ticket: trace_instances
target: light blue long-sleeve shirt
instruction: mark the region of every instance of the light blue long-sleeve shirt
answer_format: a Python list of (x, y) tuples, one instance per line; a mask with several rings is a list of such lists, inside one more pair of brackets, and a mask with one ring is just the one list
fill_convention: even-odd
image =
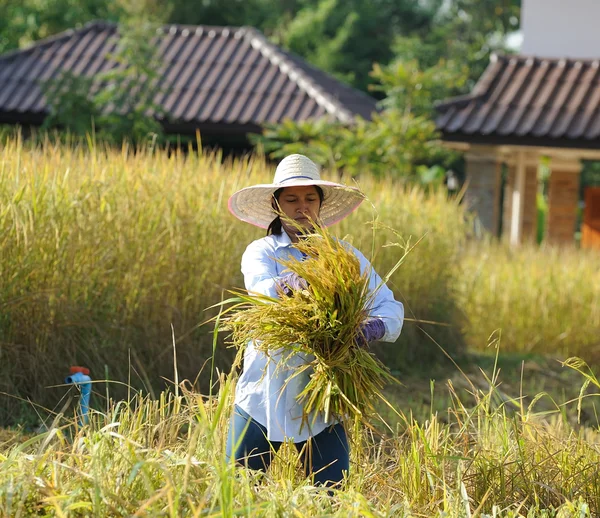
[[(243, 370), (236, 387), (235, 403), (267, 429), (267, 438), (271, 441), (281, 442), (285, 439), (301, 442), (319, 433), (332, 423), (326, 422), (321, 414), (309, 417), (310, 426), (302, 423), (303, 409), (296, 399), (308, 382), (308, 373), (289, 379), (296, 369), (312, 359), (299, 354), (285, 357), (285, 366), (277, 365), (277, 359), (272, 353), (270, 359), (250, 342), (245, 350)], [(288, 273), (278, 261), (290, 258), (302, 259), (302, 253), (294, 247), (288, 235), (284, 231), (279, 235), (270, 235), (252, 242), (243, 254), (241, 266), (247, 291), (278, 298), (275, 280)], [(346, 243), (359, 259), (361, 272), (370, 272), (369, 288), (375, 295), (369, 311), (369, 318), (381, 318), (385, 325), (385, 335), (380, 339), (391, 343), (398, 338), (403, 324), (404, 310), (402, 303), (395, 300), (392, 292), (381, 280), (368, 261), (360, 251)]]

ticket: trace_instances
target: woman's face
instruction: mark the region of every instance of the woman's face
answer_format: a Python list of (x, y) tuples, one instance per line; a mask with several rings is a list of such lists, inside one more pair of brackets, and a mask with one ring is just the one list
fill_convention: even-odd
[[(321, 204), (320, 198), (316, 186), (302, 186), (288, 187), (284, 188), (279, 197), (278, 202), (281, 211), (288, 217), (294, 220), (296, 224), (303, 230), (310, 230), (318, 218)], [(283, 229), (290, 235), (294, 235), (300, 231), (289, 223), (282, 219), (282, 223)]]

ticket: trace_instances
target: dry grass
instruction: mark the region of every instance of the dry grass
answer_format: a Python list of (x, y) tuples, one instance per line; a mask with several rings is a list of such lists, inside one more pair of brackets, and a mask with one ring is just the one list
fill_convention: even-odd
[[(211, 329), (200, 325), (211, 315), (203, 310), (219, 302), (227, 289), (243, 286), (238, 264), (245, 246), (264, 232), (234, 219), (226, 209), (227, 196), (242, 186), (271, 181), (273, 169), (255, 156), (223, 161), (219, 154), (172, 153), (107, 149), (94, 143), (67, 145), (47, 141), (37, 146), (8, 137), (0, 151), (0, 255), (0, 349), (0, 390), (54, 409), (61, 392), (50, 387), (61, 382), (70, 364), (88, 365), (94, 378), (127, 382), (151, 392), (161, 390), (161, 378), (171, 377), (172, 324), (179, 352), (182, 377), (193, 380), (213, 352)], [(449, 221), (461, 221), (457, 204), (441, 205), (444, 215), (434, 222), (418, 223), (415, 215), (424, 207), (433, 214), (440, 197), (428, 197), (416, 190), (398, 191), (390, 200), (388, 190), (402, 187), (368, 181), (363, 187), (379, 206), (382, 223), (412, 222), (402, 231), (417, 236), (427, 228), (432, 236), (407, 262), (407, 275), (393, 278), (400, 300), (410, 297), (412, 310), (423, 319), (441, 319), (440, 308), (453, 304), (446, 280), (450, 275), (435, 262), (456, 254), (457, 243), (439, 239)], [(336, 230), (343, 234), (352, 224), (352, 236), (368, 257), (373, 237), (371, 220), (375, 214), (366, 203)], [(37, 420), (27, 402), (1, 397), (0, 408), (4, 424)], [(439, 357), (438, 348), (407, 323), (400, 347), (410, 352), (415, 344)], [(393, 249), (385, 249), (385, 254), (375, 258), (383, 272), (398, 260)], [(225, 369), (233, 358), (225, 350), (216, 357), (216, 365)], [(402, 191), (404, 216), (387, 205), (396, 203)], [(394, 352), (386, 362), (392, 366), (406, 362)], [(414, 275), (421, 265), (428, 265), (429, 275)], [(116, 397), (124, 393), (113, 383), (109, 392)], [(198, 380), (203, 390), (207, 390), (209, 375)], [(420, 290), (427, 290), (428, 300), (415, 294)]]
[[(448, 390), (453, 402), (446, 415), (431, 414), (426, 421), (419, 422), (406, 415), (396, 429), (381, 437), (364, 428), (354, 438), (351, 454), (351, 472), (344, 489), (332, 493), (311, 486), (298, 469), (296, 449), (283, 447), (270, 470), (265, 475), (226, 463), (224, 454), (226, 429), (231, 406), (233, 379), (221, 378), (219, 397), (205, 398), (179, 387), (180, 395), (165, 392), (158, 400), (136, 395), (128, 402), (112, 403), (104, 413), (92, 412), (90, 426), (82, 429), (59, 415), (50, 430), (21, 444), (0, 448), (0, 515), (5, 516), (246, 516), (410, 517), (414, 516), (467, 517), (597, 516), (600, 511), (600, 438), (596, 430), (571, 426), (565, 416), (574, 411), (572, 404), (550, 414), (536, 412), (536, 402), (527, 406), (496, 403), (494, 382), (487, 391), (472, 387), (474, 404), (465, 405), (452, 385)], [(573, 367), (585, 369), (580, 363), (572, 362)]]
[[(600, 514), (599, 440), (597, 430), (577, 425), (575, 403), (537, 410), (544, 397), (521, 399), (501, 386), (463, 383), (473, 395), (467, 404), (456, 388), (448, 387), (449, 411), (417, 420), (408, 415), (382, 437), (366, 431), (355, 436), (347, 488), (331, 497), (302, 480), (292, 448), (283, 449), (271, 471), (263, 476), (224, 463), (225, 435), (233, 381), (221, 376), (218, 397), (203, 397), (180, 388), (182, 395), (160, 393), (161, 377), (173, 378), (173, 323), (180, 377), (194, 379), (217, 345), (210, 329), (198, 325), (210, 316), (203, 309), (219, 302), (225, 290), (243, 285), (238, 264), (245, 245), (262, 232), (232, 218), (226, 210), (226, 198), (239, 187), (271, 180), (272, 170), (257, 156), (223, 162), (219, 156), (105, 149), (94, 144), (30, 146), (13, 137), (3, 141), (0, 153), (0, 390), (25, 399), (1, 398), (3, 422), (31, 420), (31, 402), (61, 408), (66, 387), (48, 387), (61, 382), (71, 363), (91, 366), (94, 379), (112, 378), (111, 384), (95, 383), (91, 426), (82, 430), (59, 414), (48, 431), (19, 444), (6, 442), (0, 446), (0, 516), (285, 516), (595, 516)], [(385, 272), (398, 261), (398, 248), (380, 248), (383, 243), (400, 239), (382, 228), (373, 237), (372, 218), (400, 231), (406, 241), (427, 235), (389, 282), (411, 319), (437, 321), (451, 326), (407, 322), (400, 341), (380, 351), (386, 365), (426, 370), (441, 352), (421, 328), (452, 354), (461, 352), (463, 331), (473, 346), (483, 347), (493, 329), (503, 328), (502, 351), (516, 350), (588, 354), (598, 341), (598, 262), (595, 256), (569, 251), (527, 249), (514, 252), (480, 242), (467, 250), (468, 228), (461, 205), (439, 192), (429, 193), (391, 181), (362, 178), (360, 184), (378, 211), (366, 204), (336, 229), (339, 235), (352, 234), (353, 244), (372, 257), (376, 271)], [(227, 366), (232, 358), (220, 348), (216, 365)], [(200, 381), (206, 388), (212, 376), (206, 367)], [(595, 377), (581, 379), (599, 390)], [(138, 386), (146, 386), (144, 394), (132, 395)]]
[(500, 330), (503, 350), (553, 355), (565, 358), (570, 355), (578, 355), (593, 363), (600, 363), (600, 257), (596, 251), (585, 251), (567, 247), (525, 245), (517, 249), (511, 249), (504, 244), (482, 243), (468, 248), (461, 262), (459, 275), (456, 283), (460, 304), (468, 318), (463, 330), (472, 348), (482, 348), (487, 345), (490, 335)]
[[(71, 363), (90, 366), (94, 377), (127, 381), (131, 365), (135, 384), (145, 384), (147, 390), (158, 389), (160, 376), (170, 376), (171, 323), (175, 330), (184, 376), (194, 379), (212, 349), (210, 329), (197, 326), (207, 318), (203, 310), (220, 299), (222, 292), (233, 285), (240, 285), (239, 258), (248, 239), (259, 234), (237, 223), (226, 211), (227, 195), (241, 185), (263, 180), (267, 174), (263, 160), (251, 157), (222, 162), (220, 155), (171, 154), (77, 146), (71, 147), (49, 143), (32, 147), (17, 140), (7, 140), (1, 150), (0, 193), (0, 271), (0, 343), (2, 358), (0, 365), (0, 390), (53, 406), (57, 393), (45, 387), (61, 382)], [(17, 422), (20, 418), (15, 404), (10, 411)], [(11, 406), (11, 401), (3, 397), (2, 406)], [(221, 367), (231, 359), (222, 358)]]
[[(0, 392), (24, 398), (0, 397), (0, 418), (4, 424), (19, 423), (37, 425), (38, 418), (32, 411), (32, 403), (55, 409), (63, 392), (51, 386), (61, 382), (72, 363), (90, 366), (94, 379), (111, 379), (110, 395), (122, 397), (118, 382), (158, 393), (172, 373), (172, 332), (178, 345), (182, 377), (194, 380), (213, 353), (212, 329), (201, 325), (212, 315), (204, 309), (219, 302), (226, 290), (243, 285), (238, 265), (245, 246), (264, 232), (234, 219), (225, 208), (228, 195), (243, 186), (270, 181), (274, 169), (256, 155), (227, 161), (218, 154), (172, 153), (110, 149), (92, 142), (67, 145), (50, 142), (34, 145), (11, 136), (1, 141), (0, 160)], [(502, 328), (504, 351), (519, 350), (578, 353), (589, 360), (598, 338), (598, 262), (595, 256), (571, 252), (526, 249), (514, 253), (480, 242), (466, 252), (469, 225), (461, 205), (440, 192), (428, 192), (387, 179), (360, 178), (360, 186), (369, 198), (355, 213), (332, 229), (340, 236), (349, 235), (380, 273), (388, 271), (399, 259), (399, 248), (381, 246), (390, 241), (413, 242), (425, 236), (388, 283), (405, 306), (408, 319), (398, 342), (373, 348), (380, 359), (391, 368), (426, 369), (444, 357), (437, 344), (457, 359), (465, 349), (465, 336), (471, 347), (485, 347), (490, 332)], [(214, 364), (226, 370), (234, 355), (220, 348)], [(399, 231), (401, 238), (382, 227), (374, 233), (372, 219)], [(211, 374), (200, 376), (198, 386), (207, 391)]]

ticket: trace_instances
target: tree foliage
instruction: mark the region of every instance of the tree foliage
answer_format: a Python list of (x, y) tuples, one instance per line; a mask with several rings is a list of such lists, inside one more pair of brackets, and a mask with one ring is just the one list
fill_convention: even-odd
[(398, 59), (386, 66), (375, 63), (371, 75), (378, 83), (370, 85), (370, 90), (382, 92), (385, 96), (381, 103), (384, 108), (398, 110), (419, 115), (432, 115), (435, 101), (462, 90), (468, 77), (468, 68), (453, 62), (448, 62), (443, 59), (430, 68), (422, 68), (416, 59), (409, 60)]
[(317, 2), (306, 2), (294, 17), (276, 37), (280, 44), (306, 59), (313, 64), (364, 90), (369, 82), (368, 75), (374, 62), (387, 63), (393, 58), (392, 44), (395, 34), (415, 25), (419, 26), (429, 17), (416, 2), (380, 0), (321, 0)]
[(117, 22), (125, 19), (127, 14), (120, 1), (114, 2), (107, 0), (1, 0), (0, 5), (0, 53), (28, 45), (37, 40), (48, 37), (65, 30), (79, 27), (92, 20), (99, 19)]
[(386, 66), (376, 64), (370, 76), (377, 82), (370, 87), (385, 96), (380, 103), (382, 110), (374, 114), (371, 121), (359, 119), (350, 125), (321, 120), (296, 123), (290, 120), (278, 125), (268, 125), (262, 135), (253, 138), (254, 142), (273, 158), (280, 158), (290, 153), (303, 153), (341, 173), (356, 176), (367, 171), (379, 176), (391, 175), (426, 184), (443, 182), (446, 169), (456, 158), (454, 153), (441, 148), (433, 119), (434, 101), (448, 92), (460, 89), (467, 79), (468, 70), (441, 60), (436, 65), (423, 70), (415, 60), (407, 61), (398, 60)]
[(154, 102), (155, 96), (160, 93), (157, 85), (158, 81), (160, 63), (156, 57), (157, 50), (151, 41), (156, 29), (152, 24), (131, 25), (122, 27), (116, 52), (111, 57), (115, 65), (111, 69), (92, 78), (63, 73), (59, 78), (46, 84), (46, 95), (50, 109), (50, 113), (45, 122), (45, 128), (58, 127), (68, 129), (71, 133), (83, 135), (96, 130), (104, 140), (118, 144), (124, 141), (139, 143), (150, 139), (155, 140), (162, 137), (162, 128), (157, 118), (166, 116), (162, 108)]
[(439, 2), (435, 14), (426, 26), (402, 34), (398, 33), (393, 45), (394, 55), (407, 60), (416, 60), (423, 68), (434, 67), (440, 60), (465, 66), (468, 71), (468, 80), (463, 87), (467, 89), (472, 87), (474, 82), (480, 77), (489, 62), (490, 54), (495, 51), (507, 51), (505, 37), (510, 33), (518, 29), (520, 16), (520, 0), (451, 0), (443, 2)]
[[(107, 135), (144, 135), (159, 130), (152, 117), (158, 110), (153, 104), (156, 67), (150, 65), (148, 39), (134, 41), (147, 22), (222, 25), (251, 25), (261, 30), (273, 41), (322, 69), (377, 97), (384, 111), (371, 122), (359, 121), (351, 128), (336, 127), (330, 123), (284, 125), (280, 130), (270, 127), (262, 143), (269, 148), (278, 141), (287, 142), (285, 149), (309, 141), (317, 148), (316, 130), (326, 132), (320, 145), (329, 149), (318, 152), (347, 170), (360, 170), (359, 164), (373, 155), (380, 156), (388, 153), (378, 147), (403, 142), (408, 146), (406, 152), (390, 151), (389, 159), (399, 171), (405, 169), (403, 156), (430, 163), (429, 143), (437, 138), (430, 120), (435, 100), (468, 91), (488, 63), (490, 52), (503, 48), (506, 34), (518, 27), (520, 0), (316, 0), (204, 0), (198, 3), (186, 0), (3, 0), (0, 13), (0, 53), (69, 28), (75, 28), (97, 17), (125, 24), (125, 39), (117, 59), (128, 60), (130, 65), (115, 69), (102, 78), (107, 87), (102, 92), (94, 90), (85, 79), (62, 76), (62, 86), (53, 87), (58, 97), (51, 101), (52, 113), (49, 123), (66, 125), (78, 131), (93, 117), (109, 129)], [(361, 158), (338, 158), (348, 143), (363, 136), (370, 142), (349, 146), (351, 151), (360, 149)], [(392, 129), (400, 131), (395, 140), (390, 134)], [(299, 133), (298, 141), (293, 142), (290, 135)], [(408, 124), (415, 131), (403, 131)]]
[(320, 120), (297, 123), (289, 120), (279, 125), (267, 125), (263, 134), (253, 138), (255, 144), (260, 146), (273, 158), (281, 158), (290, 153), (301, 153), (309, 155), (316, 161), (337, 171), (342, 175), (358, 176), (368, 172), (379, 176), (392, 175), (414, 181), (428, 183), (439, 179), (437, 174), (431, 178), (430, 164), (434, 162), (443, 163), (448, 159), (447, 153), (437, 145), (435, 126), (431, 120), (425, 117), (408, 114), (396, 109), (391, 109), (375, 115), (371, 122), (360, 118), (351, 126)]
[(471, 72), (470, 79), (477, 78), (488, 61), (489, 53), (504, 46), (504, 35), (518, 27), (520, 0), (329, 0), (205, 0), (198, 2), (179, 0), (3, 0), (0, 4), (0, 52), (17, 48), (64, 30), (79, 27), (95, 18), (117, 22), (138, 21), (142, 19), (156, 23), (167, 23), (248, 26), (257, 27), (275, 42), (296, 53), (315, 65), (366, 90), (373, 63), (388, 64), (399, 57), (408, 61), (415, 60), (427, 69), (442, 60), (467, 66)]

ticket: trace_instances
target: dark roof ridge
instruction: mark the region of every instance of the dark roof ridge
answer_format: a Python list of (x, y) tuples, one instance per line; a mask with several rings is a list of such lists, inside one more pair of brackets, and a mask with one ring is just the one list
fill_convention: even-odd
[(470, 102), (484, 97), (483, 93), (476, 94), (474, 93), (471, 93), (452, 97), (445, 100), (438, 100), (434, 101), (433, 105), (436, 110), (441, 111), (450, 106), (455, 106), (458, 108), (468, 104)]
[(499, 52), (491, 53), (490, 61), (497, 60), (501, 60), (505, 62), (509, 62), (512, 60), (522, 62), (529, 62), (532, 64), (536, 63), (549, 62), (553, 64), (568, 63), (575, 63), (579, 62), (596, 66), (600, 66), (600, 56), (597, 58), (581, 58), (565, 56), (561, 57), (549, 57), (532, 54), (506, 54)]
[(99, 20), (93, 20), (95, 21), (88, 22), (79, 28), (70, 28), (60, 32), (35, 41), (22, 48), (13, 49), (0, 54), (0, 61), (7, 59), (12, 59), (15, 55), (28, 53), (47, 46), (61, 40), (70, 38), (73, 34), (85, 32), (102, 24), (115, 26), (117, 25), (110, 22), (106, 22)]
[(206, 30), (235, 32), (243, 30), (247, 27), (243, 26), (216, 25), (212, 25), (198, 24), (199, 25), (191, 24), (182, 24), (173, 23), (169, 24), (162, 24), (158, 27), (163, 30), (172, 30), (172, 29), (184, 31), (186, 30), (190, 31), (194, 31), (198, 29), (202, 30)]
[(354, 118), (350, 112), (344, 108), (340, 102), (321, 87), (299, 67), (292, 62), (285, 53), (280, 50), (277, 46), (268, 41), (262, 32), (253, 27), (245, 26), (246, 36), (249, 40), (250, 44), (255, 48), (274, 65), (276, 66), (303, 90), (329, 113), (333, 115), (339, 120), (346, 123), (352, 122)]

